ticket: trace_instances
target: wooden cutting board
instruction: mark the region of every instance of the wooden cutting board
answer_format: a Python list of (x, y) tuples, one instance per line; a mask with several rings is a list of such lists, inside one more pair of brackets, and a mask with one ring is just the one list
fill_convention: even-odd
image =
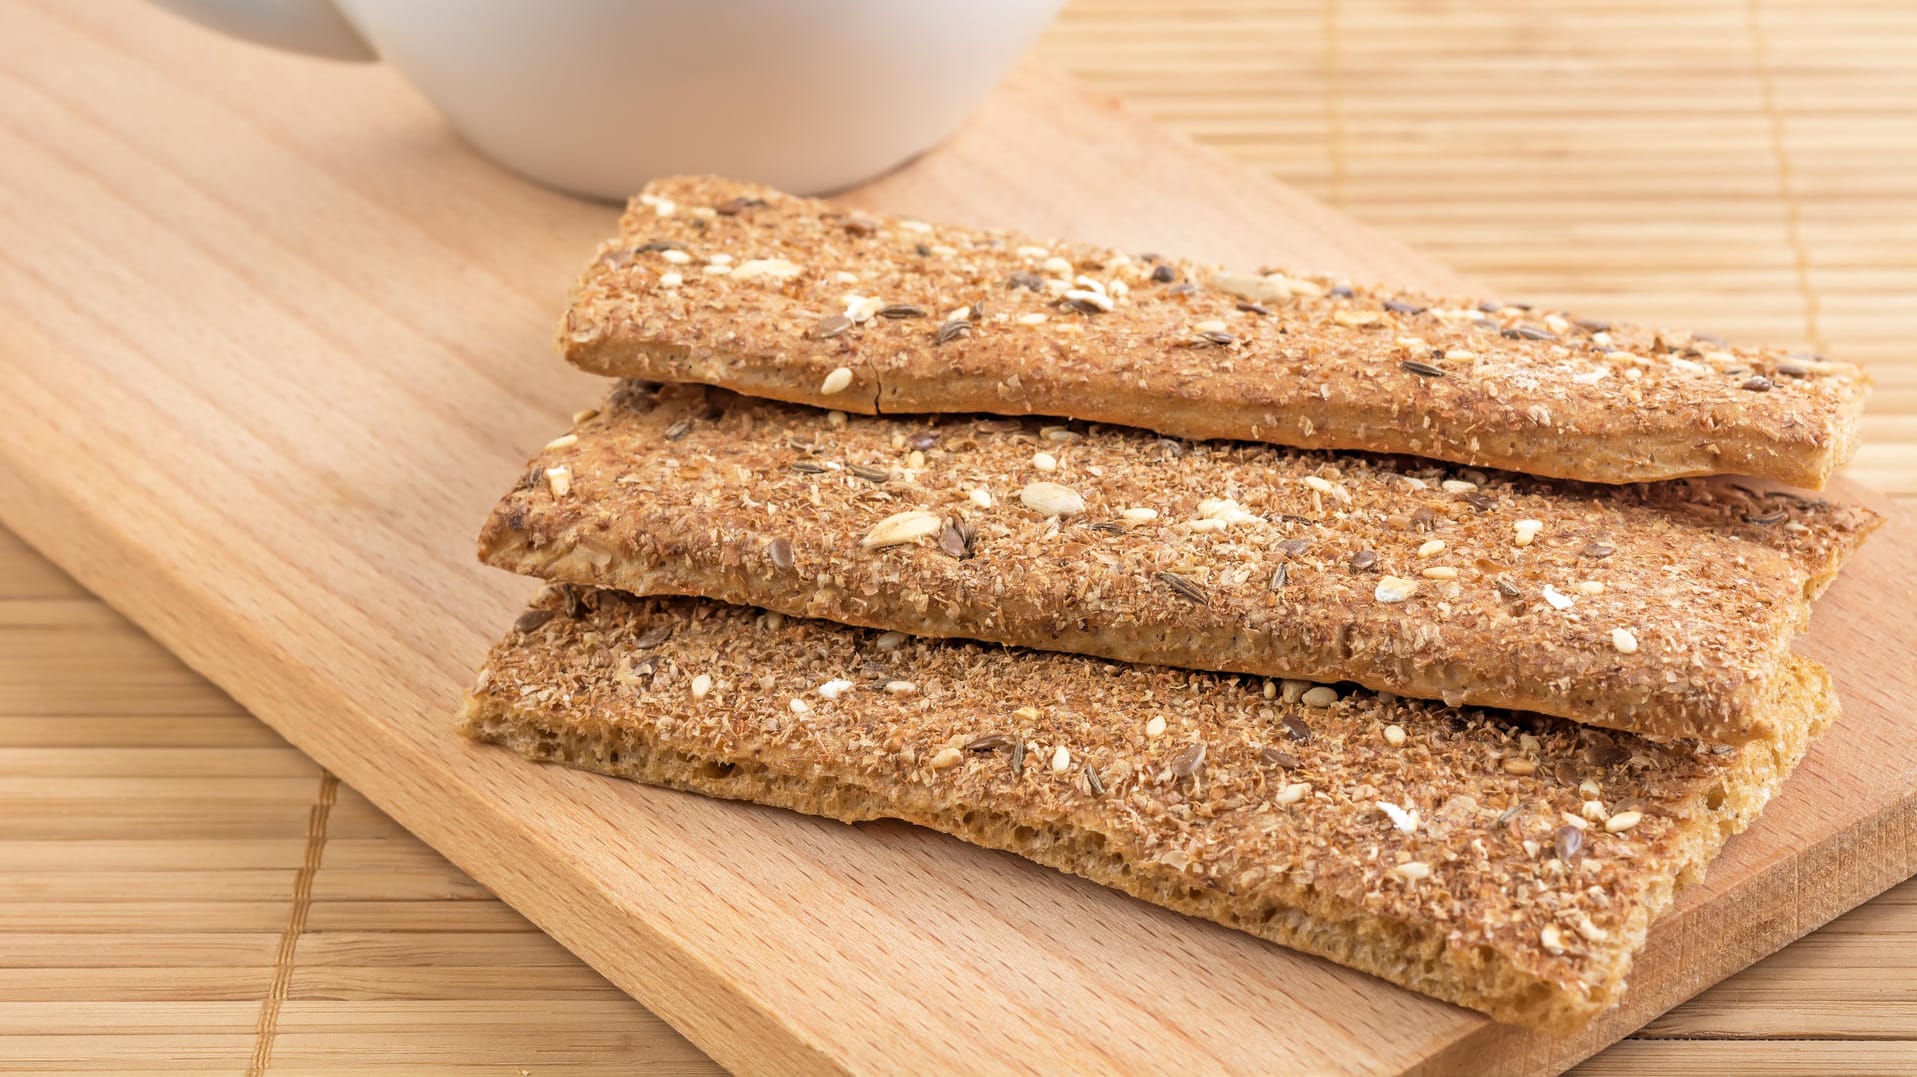
[[(1565, 1066), (1673, 1004), (1917, 870), (1917, 768), (1901, 723), (1917, 691), (1913, 521), (1900, 516), (1824, 599), (1804, 650), (1834, 666), (1847, 713), (1763, 818), (1655, 930), (1623, 1008), (1577, 1039), (1557, 1043), (1021, 862), (901, 825), (850, 827), (531, 766), (450, 736), (447, 719), (486, 646), (531, 586), (475, 565), (471, 539), (486, 509), (536, 447), (601, 390), (551, 356), (550, 333), (570, 279), (615, 213), (535, 188), (476, 159), (387, 71), (312, 63), (223, 43), (137, 4), (0, 0), (0, 519), (282, 732), (729, 1066), (747, 1071), (1036, 1069), (1545, 1072)], [(853, 196), (867, 206), (1198, 254), (1245, 267), (1272, 261), (1439, 287), (1461, 286), (1443, 267), (1037, 71), (1017, 75), (952, 144)]]

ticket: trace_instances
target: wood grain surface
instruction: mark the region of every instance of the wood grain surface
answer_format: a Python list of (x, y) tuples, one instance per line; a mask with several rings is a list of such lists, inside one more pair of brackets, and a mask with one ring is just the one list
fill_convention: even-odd
[[(903, 828), (863, 834), (522, 768), (464, 751), (445, 758), (442, 712), (518, 588), (463, 567), (477, 509), (564, 411), (591, 396), (544, 355), (546, 326), (579, 249), (610, 217), (525, 188), (476, 164), (382, 74), (229, 51), (136, 9), (0, 7), (0, 41), (32, 41), (45, 56), (0, 48), (0, 211), (12, 248), (0, 256), (0, 515), (731, 1062), (902, 1064), (941, 1047), (976, 1060), (975, 1022), (953, 1007), (966, 986), (1010, 992), (993, 1041), (1035, 1065), (1149, 1062), (1148, 1051), (1276, 1066), (1393, 1068), (1429, 1055), (1433, 1027), (1453, 1059), (1484, 1048), (1502, 1031), (1371, 983)], [(1287, 258), (1414, 280), (1437, 271), (1317, 218), (1309, 206), (1235, 178), (1211, 157), (1164, 143), (1154, 156), (1120, 116), (1062, 108), (1069, 91), (1030, 75), (954, 148), (873, 202), (926, 215), (984, 215), (1046, 229), (1210, 252), (1240, 262)], [(1695, 897), (1663, 933), (1670, 997), (1820, 921), (1856, 895), (1909, 873), (1911, 775), (1890, 737), (1858, 741), (1854, 722), (1746, 841), (1739, 841), (1714, 888), (1741, 872), (1779, 884), (1785, 846), (1806, 846), (1785, 902), (1739, 909), (1754, 929), (1726, 944), (1710, 903)], [(140, 752), (63, 764), (108, 769), (43, 775), (29, 758), (16, 804), (69, 777), (64, 811), (21, 812), (55, 841), (82, 806), (220, 837), (276, 813), (298, 846), (285, 916), (255, 947), (153, 939), (158, 960), (266, 960), (255, 1023), (297, 1011), (286, 941), (317, 939), (314, 836), (372, 816), (349, 792), (321, 812), (326, 779), (202, 771), (154, 774)], [(833, 1026), (827, 1013), (869, 1003), (837, 978), (854, 974), (832, 924), (864, 925), (864, 955), (890, 931), (914, 960), (886, 968), (885, 992), (912, 994), (913, 1015), (949, 1043), (889, 1042), (858, 1022)], [(1910, 587), (1890, 568), (1819, 621), (1839, 659), (1869, 653), (1870, 634), (1908, 630), (1885, 606)], [(107, 618), (86, 633), (133, 691), (152, 694), (161, 717), (200, 717), (192, 680), (112, 650)], [(802, 913), (768, 969), (687, 909), (722, 910), (748, 933), (776, 929), (761, 901), (784, 901)], [(1177, 974), (1085, 962), (1116, 933), (1158, 948)], [(962, 977), (1004, 942), (1044, 941), (1015, 983)], [(256, 1047), (259, 1029), (214, 1033), (203, 1045), (172, 1028), (142, 1034), (148, 1051), (202, 1057), (221, 1036)], [(304, 1028), (391, 1027), (396, 1010), (312, 1011)], [(1843, 680), (1853, 712), (1909, 695), (1896, 680)], [(1086, 1015), (1121, 1008), (1052, 1039), (1032, 1033), (1061, 997)], [(562, 881), (528, 872), (528, 860), (574, 869), (610, 848), (621, 856), (588, 879)], [(1859, 791), (1880, 797), (1876, 829), (1837, 840)], [(1578, 1050), (1529, 1044), (1510, 1069), (1545, 1068)], [(61, 939), (7, 949), (30, 971), (60, 955)], [(610, 907), (638, 914), (624, 933), (574, 917)], [(1310, 998), (1284, 1014), (1288, 1046), (1265, 1021), (1280, 994)], [(52, 673), (61, 669), (52, 646), (23, 642), (17, 654)], [(759, 856), (709, 863), (717, 834)], [(21, 691), (22, 708), (63, 692), (46, 680)], [(35, 1034), (8, 1038), (24, 1058), (52, 1048)], [(952, 902), (952, 870), (986, 908)], [(1227, 1006), (1195, 1016), (1201, 990), (1219, 989)], [(1658, 949), (1646, 958), (1640, 993), (1656, 990)], [(187, 811), (209, 798), (234, 803), (193, 821)], [(752, 994), (706, 995), (715, 975)], [(1149, 1028), (1168, 1038), (1124, 1043), (1125, 1030)], [(487, 787), (442, 799), (457, 778)]]

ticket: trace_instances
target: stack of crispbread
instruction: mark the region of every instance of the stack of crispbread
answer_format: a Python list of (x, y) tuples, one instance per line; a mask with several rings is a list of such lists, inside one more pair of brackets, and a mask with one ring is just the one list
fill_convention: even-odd
[(679, 179), (650, 186), (588, 269), (560, 333), (568, 360), (624, 381), (545, 448), (485, 523), (480, 552), (488, 563), (553, 582), (493, 651), (465, 705), (464, 731), (545, 761), (848, 820), (898, 817), (1020, 855), (1509, 1020), (1567, 1032), (1615, 1002), (1650, 923), (1768, 799), (1838, 708), (1825, 672), (1789, 651), (1815, 597), (1878, 521), (1871, 512), (1779, 486), (1820, 487), (1853, 450), (1866, 379), (1846, 365), (1506, 304), (1436, 298), (1269, 270), (1240, 275), (1178, 260), (872, 216), (719, 179)]

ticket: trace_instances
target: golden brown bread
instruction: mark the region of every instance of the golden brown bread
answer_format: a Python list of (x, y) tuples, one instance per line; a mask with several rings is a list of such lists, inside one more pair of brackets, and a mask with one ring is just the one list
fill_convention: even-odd
[(1321, 689), (1298, 700), (1262, 681), (870, 632), (706, 602), (567, 590), (545, 594), (493, 650), (463, 710), (463, 731), (532, 757), (724, 797), (747, 799), (845, 820), (902, 818), (1087, 877), (1145, 899), (1295, 947), (1504, 1019), (1564, 1033), (1617, 1001), (1632, 957), (1678, 885), (1699, 878), (1724, 839), (1752, 819), (1836, 709), (1823, 670), (1794, 659), (1766, 701), (1776, 739), (1739, 748), (1656, 742), (1536, 716), (1469, 710)]
[(558, 342), (567, 359), (587, 371), (655, 380), (704, 382), (763, 397), (869, 413), (979, 412), (1054, 415), (1131, 425), (1181, 437), (1261, 440), (1294, 446), (1398, 453), (1606, 483), (1723, 473), (1744, 473), (1817, 488), (1854, 452), (1867, 379), (1856, 367), (1773, 350), (1731, 347), (1715, 337), (1602, 324), (1520, 305), (1428, 296), (1297, 274), (1233, 275), (1194, 263), (873, 216), (726, 180), (688, 178), (659, 181), (634, 201), (578, 286)]
[(1399, 461), (1234, 443), (1178, 443), (1130, 429), (1047, 426), (1034, 419), (850, 417), (682, 385), (653, 394), (629, 384), (598, 414), (549, 446), (484, 527), (480, 552), (489, 563), (524, 574), (639, 593), (692, 594), (845, 623), (1197, 668), (1360, 684), (1422, 698), (1535, 711), (1646, 733), (1737, 742), (1775, 737), (1764, 701), (1790, 669), (1789, 640), (1805, 626), (1810, 600), (1878, 520), (1869, 510), (1705, 481), (1602, 488)]

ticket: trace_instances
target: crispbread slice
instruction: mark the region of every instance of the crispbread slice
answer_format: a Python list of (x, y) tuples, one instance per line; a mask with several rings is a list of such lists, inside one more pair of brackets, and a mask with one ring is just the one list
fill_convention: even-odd
[(1361, 684), (1423, 698), (1542, 712), (1638, 732), (1736, 742), (1776, 735), (1762, 701), (1788, 669), (1788, 641), (1805, 626), (1810, 599), (1878, 519), (1869, 510), (1701, 481), (1633, 487), (1595, 487), (1244, 443), (1178, 443), (1127, 428), (1048, 427), (1033, 419), (849, 417), (684, 385), (652, 393), (629, 384), (598, 414), (552, 444), (496, 509), (480, 540), (485, 560), (518, 573), (645, 594), (692, 594), (850, 624), (1188, 667)]
[(1649, 924), (1766, 801), (1837, 707), (1822, 669), (1794, 659), (1766, 702), (1777, 737), (1741, 748), (1655, 742), (1542, 717), (1451, 708), (1355, 692), (1327, 704), (1315, 694), (1293, 703), (1261, 681), (860, 630), (707, 602), (570, 591), (545, 594), (493, 650), (463, 710), (463, 731), (538, 759), (846, 820), (901, 818), (1087, 877), (1144, 899), (1298, 948), (1509, 1021), (1569, 1032), (1616, 1001)]
[(1854, 453), (1867, 379), (1857, 367), (1774, 350), (1737, 348), (1709, 336), (1609, 325), (1518, 305), (1426, 296), (1295, 274), (1235, 275), (1187, 262), (848, 212), (831, 204), (719, 179), (660, 180), (634, 201), (583, 277), (558, 338), (565, 357), (585, 370), (619, 376), (713, 384), (754, 395), (866, 413), (974, 412), (1055, 415), (1131, 425), (1181, 437), (1250, 439), (1303, 447), (1398, 453), (1605, 483), (1739, 472), (1817, 488)]

